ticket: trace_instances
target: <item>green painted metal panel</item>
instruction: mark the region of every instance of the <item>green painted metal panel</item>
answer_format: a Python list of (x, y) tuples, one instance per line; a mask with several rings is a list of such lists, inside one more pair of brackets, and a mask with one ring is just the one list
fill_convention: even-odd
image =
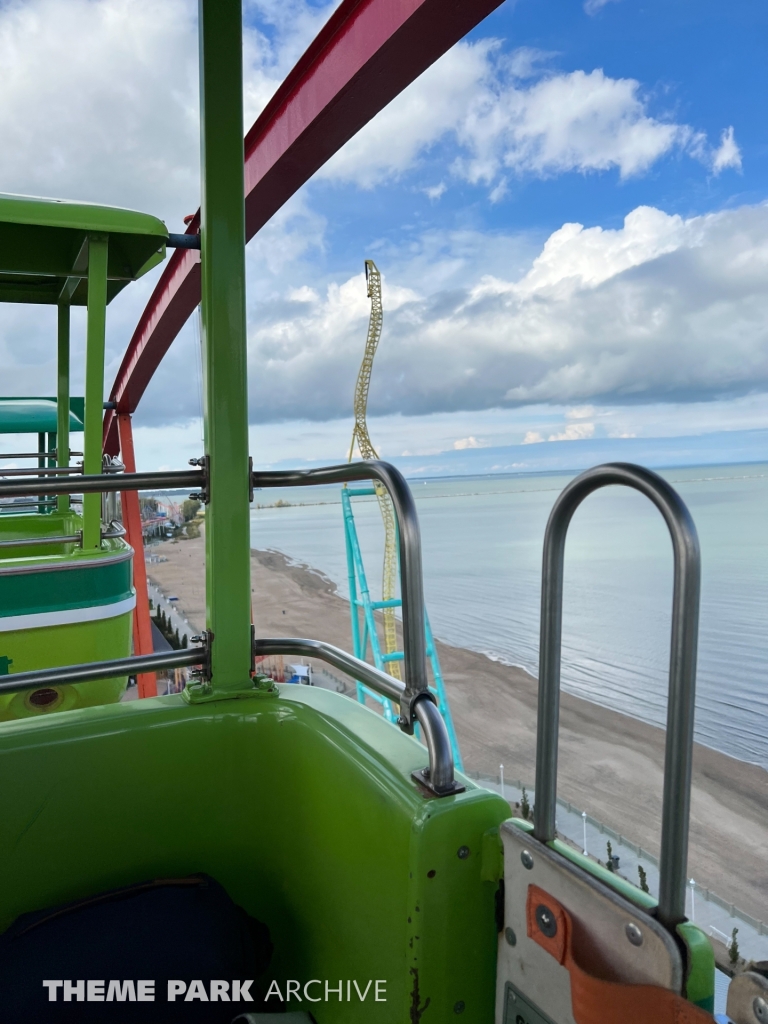
[(108, 301), (128, 282), (140, 277), (164, 258), (168, 232), (163, 222), (150, 215), (98, 205), (28, 197), (0, 195), (0, 301), (43, 303), (58, 303), (64, 291), (70, 304), (84, 305), (87, 301), (86, 266), (82, 255), (88, 234), (97, 233), (110, 237), (110, 248)]
[[(84, 474), (99, 474), (102, 468), (102, 432), (105, 352), (107, 267), (109, 240), (106, 235), (91, 235), (88, 239), (88, 300), (86, 342), (84, 450), (83, 470)], [(99, 550), (101, 541), (100, 533), (101, 519), (101, 495), (97, 493), (86, 493), (83, 497), (83, 548), (87, 550)]]
[[(320, 1024), (425, 1024), (452, 1021), (459, 1003), (464, 1024), (488, 1024), (493, 1018), (497, 934), (494, 913), (496, 882), (482, 880), (482, 838), (509, 814), (501, 798), (466, 781), (467, 792), (439, 800), (425, 796), (410, 779), (410, 771), (425, 764), (425, 748), (349, 698), (313, 688), (283, 687), (279, 695), (188, 705), (179, 695), (0, 725), (0, 778), (14, 784), (0, 786), (0, 858), (13, 885), (0, 888), (0, 927), (6, 927), (17, 914), (141, 879), (206, 871), (221, 881), (236, 901), (269, 925), (275, 947), (271, 975), (284, 987), (285, 979), (342, 981), (343, 1002), (291, 1003), (291, 1009), (310, 1009)], [(387, 1002), (346, 1000), (346, 980), (384, 979)]]
[[(15, 433), (52, 433), (58, 431), (58, 406), (56, 398), (38, 397), (15, 397), (13, 398), (0, 398), (0, 434)], [(69, 430), (73, 432), (83, 432), (84, 400), (76, 397), (70, 399)]]
[(209, 459), (209, 503), (205, 515), (207, 628), (213, 633), (212, 658), (212, 684), (215, 692), (240, 690), (251, 666), (249, 469), (247, 415), (247, 363), (245, 301), (245, 236), (242, 83), (242, 13), (240, 0), (201, 0), (200, 11), (201, 137), (202, 193), (201, 210), (201, 294), (206, 454)]
[(105, 606), (129, 599), (132, 594), (130, 558), (117, 562), (90, 558), (91, 564), (78, 566), (76, 559), (60, 557), (58, 563), (66, 562), (71, 568), (63, 569), (50, 566), (51, 559), (41, 554), (34, 571), (22, 574), (4, 575), (1, 569), (8, 564), (6, 559), (0, 560), (0, 630), (3, 617)]
[[(60, 304), (57, 309), (57, 463), (58, 467), (70, 467), (70, 432), (71, 428), (70, 395), (70, 305)], [(58, 512), (66, 512), (70, 507), (70, 495), (58, 495), (57, 500)]]
[[(91, 622), (5, 632), (0, 633), (0, 658), (8, 659), (10, 673), (40, 669), (127, 656), (131, 653), (132, 612), (110, 618)], [(120, 677), (115, 679), (96, 680), (92, 682), (53, 687), (59, 695), (57, 700), (43, 708), (35, 707), (30, 701), (31, 691), (0, 695), (0, 722), (25, 718), (37, 718), (74, 709), (117, 702), (125, 689), (127, 677)]]

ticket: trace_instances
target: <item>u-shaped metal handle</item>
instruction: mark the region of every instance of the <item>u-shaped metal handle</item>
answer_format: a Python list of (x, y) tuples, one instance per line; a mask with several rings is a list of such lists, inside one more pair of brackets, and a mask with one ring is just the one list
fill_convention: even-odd
[(700, 585), (700, 551), (696, 529), (687, 507), (674, 489), (654, 472), (630, 464), (616, 463), (596, 467), (581, 474), (564, 489), (552, 509), (545, 532), (543, 556), (534, 836), (544, 843), (555, 839), (564, 555), (567, 531), (574, 512), (588, 495), (606, 485), (621, 485), (636, 489), (650, 499), (661, 512), (671, 535), (674, 558), (674, 581), (662, 818), (658, 919), (669, 928), (685, 918), (685, 895), (689, 821)]
[(334, 484), (375, 479), (381, 482), (388, 492), (392, 502), (398, 529), (400, 565), (405, 685), (400, 701), (401, 715), (401, 729), (412, 734), (415, 719), (414, 706), (417, 700), (435, 700), (429, 688), (426, 661), (426, 643), (420, 531), (414, 498), (404, 477), (393, 465), (379, 460), (370, 460), (307, 470), (285, 471), (259, 471), (251, 473), (253, 487), (278, 487)]

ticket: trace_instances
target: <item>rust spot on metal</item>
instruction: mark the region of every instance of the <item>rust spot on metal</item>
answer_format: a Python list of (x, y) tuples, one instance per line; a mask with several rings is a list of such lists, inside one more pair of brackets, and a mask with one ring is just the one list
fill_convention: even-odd
[(421, 999), (419, 988), (419, 967), (411, 967), (410, 972), (414, 979), (411, 994), (410, 1019), (410, 1024), (419, 1024), (424, 1013), (429, 1006), (431, 1001), (430, 997), (427, 998), (423, 1005), (420, 1005)]

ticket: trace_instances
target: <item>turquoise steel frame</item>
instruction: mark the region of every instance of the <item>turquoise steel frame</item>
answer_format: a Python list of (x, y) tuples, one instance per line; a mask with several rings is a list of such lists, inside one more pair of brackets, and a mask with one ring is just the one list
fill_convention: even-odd
[[(382, 652), (375, 620), (375, 611), (389, 607), (400, 608), (402, 601), (398, 598), (385, 601), (372, 600), (369, 589), (351, 502), (352, 497), (375, 496), (374, 487), (349, 488), (342, 487), (341, 495), (344, 523), (353, 648), (354, 656), (367, 662), (369, 646), (374, 665), (381, 671), (386, 671), (386, 665), (393, 661), (403, 661), (404, 655), (402, 651), (387, 653)], [(445, 722), (450, 739), (456, 768), (463, 772), (463, 764), (428, 615), (425, 610), (425, 624), (427, 653), (433, 676), (433, 684), (430, 688), (436, 697), (439, 710)], [(398, 715), (391, 701), (357, 681), (357, 700), (364, 704), (368, 697), (381, 704), (385, 718), (396, 725)], [(360, 609), (362, 609), (362, 629), (360, 619)]]

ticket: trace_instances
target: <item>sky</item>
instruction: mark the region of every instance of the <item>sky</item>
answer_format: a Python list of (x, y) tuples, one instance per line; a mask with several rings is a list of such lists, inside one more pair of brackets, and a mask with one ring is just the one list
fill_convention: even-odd
[[(258, 466), (342, 461), (349, 447), (354, 384), (365, 341), (368, 310), (363, 270), (365, 258), (374, 259), (383, 277), (384, 328), (369, 393), (370, 434), (382, 457), (398, 460), (514, 445), (507, 463), (532, 465), (592, 441), (694, 436), (703, 450), (727, 433), (761, 431), (768, 421), (768, 145), (764, 114), (768, 72), (764, 56), (768, 11), (764, 0), (584, 0), (509, 0), (420, 77), (325, 165), (252, 241), (246, 250), (251, 451)], [(199, 172), (196, 4), (183, 0), (0, 0), (0, 191), (100, 202), (153, 212), (175, 232), (199, 205)], [(177, 467), (202, 451), (199, 333), (194, 316), (169, 352), (134, 416), (139, 468)], [(245, 0), (245, 128), (249, 127), (335, 6), (303, 0)], [(6, 392), (52, 395), (55, 389), (55, 310), (6, 306), (0, 313), (0, 360)], [(124, 290), (109, 308), (106, 392), (159, 272)], [(82, 386), (83, 316), (73, 315), (74, 390)]]

